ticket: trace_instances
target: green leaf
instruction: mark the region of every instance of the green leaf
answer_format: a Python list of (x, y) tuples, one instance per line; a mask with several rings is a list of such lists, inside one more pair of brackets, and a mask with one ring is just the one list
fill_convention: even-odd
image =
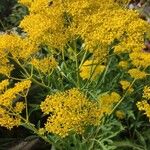
[(133, 142), (129, 141), (121, 141), (117, 142), (114, 142), (114, 145), (118, 147), (116, 148), (120, 148), (117, 150), (120, 150), (121, 146), (123, 148), (127, 148), (125, 149), (129, 148), (133, 148), (135, 150), (146, 150), (140, 145), (134, 144)]

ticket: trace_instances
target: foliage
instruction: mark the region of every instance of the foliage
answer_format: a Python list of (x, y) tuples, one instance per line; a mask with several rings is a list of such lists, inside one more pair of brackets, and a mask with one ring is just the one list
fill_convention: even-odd
[(9, 30), (13, 27), (14, 27), (18, 26), (20, 22), (23, 18), (28, 12), (28, 11), (26, 7), (22, 5), (17, 3), (17, 0), (1, 0), (0, 3), (0, 30), (3, 31)]

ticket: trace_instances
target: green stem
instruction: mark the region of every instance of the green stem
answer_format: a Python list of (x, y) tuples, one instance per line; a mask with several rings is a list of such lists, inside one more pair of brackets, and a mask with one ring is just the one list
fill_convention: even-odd
[(94, 64), (94, 59), (93, 57), (92, 62), (89, 66), (91, 66), (90, 71), (90, 76), (87, 80), (83, 87), (81, 88), (83, 89), (90, 86), (90, 85), (93, 81), (92, 78), (94, 73), (96, 69), (99, 64), (99, 62), (96, 64)]
[[(96, 84), (95, 89), (98, 85), (101, 85), (103, 83), (107, 73), (109, 69), (109, 66), (110, 66), (112, 60), (112, 57), (110, 58), (110, 60), (107, 65), (106, 68), (100, 81), (100, 82), (97, 82), (97, 84)], [(99, 84), (98, 83), (99, 83)]]
[(86, 50), (81, 61), (80, 65), (79, 66), (79, 70), (83, 64), (83, 63), (85, 60), (87, 54), (87, 50)]
[(25, 101), (26, 109), (26, 119), (28, 122), (29, 118), (28, 111), (28, 106), (27, 97), (25, 97)]
[(41, 138), (46, 142), (52, 145), (53, 144), (55, 144), (51, 142), (46, 136), (39, 134), (38, 130), (35, 128), (35, 125), (28, 121), (30, 120), (23, 118), (20, 114), (15, 112), (13, 107), (9, 108), (10, 107), (6, 107), (7, 109), (11, 111), (12, 112), (7, 112), (8, 115), (17, 116), (18, 117), (23, 121), (21, 125), (26, 128), (30, 130)]
[(46, 136), (39, 134), (38, 130), (33, 126), (35, 125), (29, 122), (25, 119), (22, 117), (21, 118), (24, 122), (25, 125), (21, 125), (30, 130), (41, 138), (46, 142), (52, 145), (53, 144)]
[(1, 19), (0, 20), (0, 24), (1, 24), (3, 29), (4, 29), (5, 32), (6, 30), (6, 29)]
[(80, 87), (80, 81), (79, 70), (79, 66), (78, 59), (77, 50), (76, 41), (74, 39), (74, 45), (75, 51), (76, 65), (76, 71), (77, 81), (77, 85), (79, 89)]
[(128, 88), (125, 93), (120, 100), (115, 106), (113, 109), (110, 114), (111, 115), (121, 103), (123, 101), (127, 94), (129, 89), (130, 89), (136, 80), (137, 79), (134, 79)]
[(32, 75), (30, 75), (26, 69), (25, 70), (25, 66), (24, 68), (23, 66), (19, 61), (18, 59), (14, 58), (13, 60), (20, 66), (25, 73), (28, 79), (31, 79), (32, 81), (40, 86), (45, 87), (43, 88), (51, 89), (49, 87), (42, 83), (33, 78)]

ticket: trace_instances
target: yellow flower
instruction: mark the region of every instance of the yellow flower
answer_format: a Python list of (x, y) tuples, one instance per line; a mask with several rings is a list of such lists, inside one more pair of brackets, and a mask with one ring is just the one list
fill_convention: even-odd
[(25, 96), (27, 91), (29, 88), (31, 84), (31, 81), (27, 80), (23, 81), (15, 84), (16, 85), (12, 88), (7, 89), (4, 93), (0, 95), (0, 104), (6, 107), (8, 107), (12, 105), (13, 100), (17, 98), (18, 95)]
[(125, 113), (123, 111), (119, 110), (115, 112), (116, 117), (120, 119), (124, 119), (125, 117)]
[(147, 68), (149, 66), (150, 62), (150, 55), (141, 51), (142, 52), (133, 52), (129, 54), (131, 60), (133, 65), (137, 67), (141, 67), (141, 66), (145, 68)]
[(1, 35), (0, 38), (0, 61), (1, 59), (0, 64), (0, 74), (4, 75), (8, 77), (10, 77), (10, 74), (13, 69), (14, 69), (12, 64), (10, 64), (10, 62), (7, 56), (8, 56), (9, 51), (7, 50), (11, 48), (12, 41), (11, 40), (10, 36), (5, 35)]
[(102, 112), (100, 113), (105, 114), (110, 114), (110, 113), (112, 110), (115, 103), (117, 103), (120, 99), (121, 98), (119, 94), (115, 92), (111, 92), (113, 93), (107, 94), (109, 93), (101, 95), (100, 96), (98, 100), (100, 107)]
[(38, 132), (40, 135), (44, 135), (46, 131), (44, 128), (39, 128)]
[(8, 77), (10, 77), (11, 72), (14, 68), (13, 65), (7, 64), (1, 66), (1, 63), (0, 66), (0, 74), (4, 75)]
[[(23, 102), (19, 102), (17, 101), (20, 97), (21, 96), (26, 96), (26, 94), (31, 84), (31, 81), (27, 80), (24, 80), (24, 81), (14, 84), (16, 85), (12, 88), (7, 89), (2, 93), (0, 93), (0, 126), (5, 127), (9, 129), (13, 128), (15, 126), (19, 126), (21, 123), (21, 119), (19, 115), (23, 110), (25, 108), (25, 104)], [(8, 81), (7, 80), (3, 80), (6, 82), (1, 82), (1, 84), (4, 83), (6, 83), (2, 85), (8, 85)]]
[(130, 0), (116, 0), (118, 1), (111, 0), (107, 0), (107, 3), (103, 0), (94, 1), (90, 0), (66, 0), (62, 2), (61, 0), (54, 1), (42, 0), (38, 0), (34, 1), (28, 0), (20, 0), (20, 2), (28, 6), (30, 12), (21, 22), (20, 27), (24, 29), (27, 34), (29, 39), (39, 44), (45, 44), (52, 48), (63, 49), (66, 44), (77, 37), (81, 37), (84, 42), (85, 49), (93, 53), (94, 60), (96, 56), (98, 61), (101, 61), (107, 57), (109, 44), (110, 45), (116, 38), (121, 42), (114, 47), (116, 53), (119, 53), (133, 51), (141, 51), (144, 45), (144, 33), (147, 32), (149, 33), (149, 29), (150, 25), (145, 21), (139, 18), (138, 12), (134, 10), (130, 10), (122, 8), (122, 5), (127, 4)]
[(3, 80), (0, 84), (0, 94), (4, 92), (7, 88), (7, 87), (9, 84), (9, 80), (5, 79), (7, 80)]
[(57, 64), (56, 60), (52, 57), (46, 57), (40, 60), (38, 59), (35, 59), (35, 58), (31, 60), (31, 64), (38, 70), (45, 74), (47, 73), (51, 73), (57, 66)]
[(10, 61), (9, 57), (11, 56), (11, 59), (15, 61), (18, 60), (27, 61), (33, 54), (37, 53), (38, 49), (38, 44), (35, 42), (34, 42), (27, 38), (23, 38), (18, 35), (10, 34), (11, 35), (5, 34), (0, 36), (0, 60), (1, 58), (0, 67), (0, 74), (7, 75), (5, 76), (10, 77), (11, 72), (14, 68), (14, 65), (10, 63)]
[(150, 98), (150, 87), (149, 86), (145, 86), (144, 89), (143, 98), (145, 98), (149, 100)]
[(150, 87), (149, 86), (145, 86), (143, 92), (144, 90), (143, 96), (144, 100), (140, 101), (138, 101), (136, 105), (137, 105), (137, 107), (139, 110), (144, 112), (144, 113), (149, 119), (150, 121), (150, 106), (149, 102), (150, 98)]
[(88, 79), (95, 80), (98, 75), (99, 75), (104, 71), (105, 67), (105, 66), (100, 64), (96, 61), (92, 60), (89, 60), (85, 61), (81, 67), (80, 72), (80, 76), (84, 79)]
[[(128, 92), (133, 92), (134, 89), (129, 86), (131, 85), (131, 83), (125, 80), (121, 80), (120, 83), (122, 85), (123, 90), (128, 90)], [(130, 88), (129, 87), (130, 87)]]
[(13, 89), (13, 92), (15, 93), (22, 94), (20, 95), (25, 97), (27, 92), (31, 85), (31, 81), (29, 80), (26, 80), (16, 83)]
[(128, 72), (132, 78), (137, 79), (141, 79), (146, 77), (146, 73), (135, 68), (131, 69), (128, 71)]
[(14, 106), (14, 111), (17, 113), (21, 113), (25, 107), (25, 104), (22, 102), (17, 102), (15, 108)]
[(144, 101), (137, 102), (137, 106), (140, 111), (144, 111), (144, 113), (149, 119), (150, 121), (150, 107), (149, 103), (145, 100), (142, 100)]
[(128, 67), (128, 62), (126, 61), (120, 61), (118, 65), (119, 67), (126, 70), (127, 68), (128, 70), (129, 65)]
[(96, 125), (101, 122), (100, 121), (100, 117), (101, 111), (96, 103), (91, 102), (89, 99), (87, 99), (85, 95), (77, 89), (75, 88), (74, 88), (64, 92), (57, 92), (56, 94), (47, 96), (47, 97), (44, 102), (41, 103), (41, 109), (43, 113), (49, 115), (49, 116), (46, 123), (45, 124), (45, 130), (48, 132), (59, 135), (63, 138), (70, 134), (71, 131), (81, 134), (84, 132), (86, 126), (89, 125)]
[(8, 128), (6, 129), (11, 129), (15, 126), (19, 126), (21, 122), (21, 119), (17, 116), (12, 116), (7, 113), (7, 111), (0, 107), (0, 126), (3, 127)]

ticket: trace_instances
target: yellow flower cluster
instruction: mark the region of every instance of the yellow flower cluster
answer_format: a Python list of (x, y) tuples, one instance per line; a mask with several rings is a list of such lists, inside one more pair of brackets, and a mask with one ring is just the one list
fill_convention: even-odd
[(119, 94), (115, 92), (110, 93), (109, 95), (109, 93), (102, 95), (99, 97), (99, 103), (101, 110), (102, 108), (101, 113), (104, 114), (110, 114), (113, 108), (114, 104), (118, 102), (120, 99), (121, 98)]
[(84, 131), (85, 126), (89, 124), (95, 124), (95, 120), (97, 124), (97, 120), (100, 119), (98, 115), (95, 115), (99, 112), (98, 108), (95, 107), (96, 105), (90, 101), (85, 97), (83, 93), (82, 93), (77, 89), (74, 88), (64, 92), (57, 92), (56, 94), (48, 96), (47, 97), (44, 102), (41, 103), (41, 108), (45, 115), (49, 114), (49, 116), (46, 123), (45, 124), (45, 128), (47, 132), (53, 133), (58, 135), (62, 137), (65, 137), (71, 132), (83, 133)]
[(128, 69), (129, 65), (127, 61), (120, 61), (118, 65), (118, 67), (126, 70)]
[(10, 62), (9, 59), (12, 58), (14, 60), (26, 60), (31, 57), (34, 53), (36, 53), (38, 49), (36, 44), (28, 39), (26, 38), (24, 39), (17, 35), (11, 35), (5, 34), (0, 36), (0, 60), (1, 58), (0, 67), (0, 74), (7, 75), (5, 76), (10, 76), (11, 71), (15, 68), (13, 66)]
[(98, 64), (100, 63), (94, 60), (86, 60), (83, 64), (80, 69), (80, 76), (84, 79), (89, 79), (93, 80), (96, 79), (97, 76), (101, 74), (104, 70), (105, 69), (105, 65)]
[(0, 74), (3, 74), (7, 76), (10, 76), (10, 73), (13, 69), (13, 67), (10, 63), (8, 57), (7, 59), (8, 49), (8, 44), (9, 46), (8, 38), (5, 36), (0, 36), (0, 61), (1, 59), (0, 66)]
[(9, 84), (9, 80), (5, 79), (7, 80), (3, 80), (0, 84), (0, 94), (4, 93), (6, 91), (7, 87)]
[(131, 51), (141, 51), (144, 45), (144, 41), (143, 37), (145, 32), (148, 32), (150, 25), (141, 19), (140, 20), (138, 12), (131, 10), (127, 10), (120, 5), (128, 4), (129, 0), (108, 0), (107, 3), (103, 0), (94, 1), (90, 0), (64, 0), (63, 2), (60, 0), (54, 0), (50, 1), (46, 0), (38, 0), (34, 1), (28, 0), (20, 0), (20, 2), (28, 6), (30, 14), (23, 19), (20, 25), (28, 35), (31, 40), (41, 44), (45, 44), (53, 48), (63, 48), (69, 40), (72, 40), (80, 36), (85, 42), (85, 48), (93, 53), (94, 58), (100, 60), (107, 56), (108, 51), (107, 50), (109, 45), (117, 38), (120, 42), (118, 45), (114, 47), (116, 53), (126, 52)]
[(144, 113), (149, 119), (150, 121), (150, 106), (149, 102), (150, 98), (150, 87), (149, 86), (145, 86), (143, 92), (143, 98), (144, 100), (137, 102), (137, 106), (140, 111), (144, 111)]
[(150, 87), (149, 86), (145, 86), (144, 89), (143, 98), (150, 99)]
[(8, 129), (11, 129), (15, 126), (19, 126), (21, 121), (21, 119), (19, 117), (11, 115), (11, 113), (10, 113), (5, 109), (1, 107), (0, 108), (0, 126), (5, 127)]
[(141, 49), (141, 52), (133, 52), (129, 55), (131, 60), (132, 60), (132, 64), (136, 67), (140, 67), (147, 68), (149, 66), (150, 62), (150, 55), (148, 53), (144, 52), (143, 53)]
[(31, 64), (38, 70), (45, 74), (48, 73), (48, 74), (52, 72), (54, 68), (55, 69), (57, 67), (57, 63), (56, 60), (52, 57), (46, 57), (40, 60), (38, 59), (35, 59), (35, 58), (31, 60)]
[(129, 86), (131, 86), (131, 83), (130, 82), (125, 80), (121, 80), (120, 83), (122, 87), (123, 90), (128, 90), (128, 92), (133, 92), (135, 90)]
[(25, 104), (22, 102), (17, 102), (15, 107), (14, 108), (15, 112), (17, 113), (21, 113), (25, 107)]
[[(126, 9), (120, 6), (128, 3), (128, 0), (107, 0), (107, 4), (104, 0), (97, 0), (96, 2), (91, 0), (48, 0), (19, 0), (19, 2), (27, 6), (29, 10), (29, 14), (21, 21), (20, 26), (26, 34), (23, 38), (16, 34), (4, 34), (0, 36), (0, 60), (1, 58), (0, 67), (0, 74), (3, 74), (9, 77), (11, 72), (14, 69), (8, 58), (11, 56), (15, 59), (20, 59), (24, 61), (33, 58), (39, 49), (40, 45), (46, 45), (51, 50), (58, 49), (63, 50), (66, 45), (70, 41), (80, 38), (84, 41), (85, 49), (89, 51), (93, 54), (92, 58), (97, 61), (101, 64), (106, 60), (108, 53), (108, 49), (109, 45), (113, 43), (116, 38), (119, 42), (114, 48), (114, 52), (118, 54), (121, 53), (131, 52), (130, 56), (132, 63), (136, 66), (142, 65), (143, 66), (148, 66), (149, 62), (149, 55), (144, 54), (141, 50), (144, 46), (144, 33), (149, 33), (149, 29), (150, 25), (146, 22), (139, 18), (138, 12), (134, 10), (130, 10)], [(103, 70), (104, 66), (101, 66), (100, 72)], [(83, 78), (90, 78), (86, 76), (88, 75), (83, 75)], [(96, 72), (100, 67), (96, 67)], [(84, 63), (88, 63), (88, 61)]]
[(141, 79), (146, 77), (146, 73), (143, 71), (138, 70), (140, 69), (134, 68), (132, 70), (131, 68), (128, 72), (132, 78), (137, 79)]
[[(124, 35), (120, 41), (120, 44), (115, 47), (115, 52), (118, 53), (135, 52), (141, 52), (142, 54), (142, 50), (145, 46), (144, 45), (144, 33), (148, 33), (149, 35), (149, 32), (148, 27), (149, 29), (149, 24), (143, 20), (142, 20), (138, 17), (138, 13), (136, 12), (134, 12), (135, 14), (131, 14), (128, 16), (130, 16), (132, 20), (130, 24), (129, 22), (127, 26), (126, 25), (126, 29), (125, 31), (127, 32), (126, 35)], [(127, 10), (130, 11), (132, 10)], [(137, 16), (136, 14), (137, 13)]]
[(12, 53), (11, 54), (14, 58), (21, 59), (26, 59), (30, 57), (30, 56), (36, 52), (37, 52), (37, 47), (35, 43), (26, 38), (21, 38), (20, 36), (16, 35), (11, 35), (5, 34), (0, 36), (0, 51), (1, 53), (5, 53), (5, 55), (4, 54), (0, 56), (8, 56), (7, 55), (8, 53)]
[(144, 100), (140, 102), (137, 102), (137, 106), (140, 111), (144, 111), (144, 113), (150, 120), (150, 106), (147, 100)]
[(123, 111), (119, 110), (115, 112), (116, 117), (120, 119), (124, 119), (125, 117), (125, 113)]
[(36, 41), (36, 43), (42, 44), (46, 44), (46, 45), (51, 47), (52, 48), (63, 48), (64, 44), (67, 43), (67, 39), (66, 32), (64, 26), (64, 19), (63, 17), (64, 13), (63, 2), (59, 1), (61, 0), (56, 1), (40, 0), (35, 0), (37, 1), (32, 1), (29, 8), (30, 14), (23, 19), (20, 25), (20, 27), (24, 29), (25, 33), (26, 31), (29, 37), (32, 41)]
[(84, 131), (86, 126), (91, 125), (96, 125), (100, 124), (100, 120), (103, 116), (105, 114), (109, 114), (112, 109), (114, 103), (118, 102), (120, 98), (119, 94), (113, 92), (104, 96), (100, 97), (97, 102), (91, 101), (81, 92), (78, 89), (74, 88), (64, 92), (58, 92), (52, 95), (47, 96), (47, 97), (44, 102), (41, 103), (41, 109), (44, 114), (49, 116), (46, 123), (45, 124), (45, 130), (50, 133), (56, 134), (62, 137), (62, 138), (68, 136), (71, 132), (75, 132), (81, 135)]
[(13, 88), (11, 88), (7, 89), (6, 86), (8, 85), (8, 81), (6, 80), (5, 80), (0, 83), (0, 89), (2, 89), (3, 93), (0, 93), (0, 126), (6, 127), (6, 128), (10, 129), (14, 127), (15, 126), (19, 126), (21, 122), (19, 115), (23, 110), (25, 107), (25, 106), (24, 102), (22, 102), (18, 101), (20, 97), (25, 97), (29, 88), (31, 84), (31, 81), (27, 80), (18, 83), (17, 82)]

